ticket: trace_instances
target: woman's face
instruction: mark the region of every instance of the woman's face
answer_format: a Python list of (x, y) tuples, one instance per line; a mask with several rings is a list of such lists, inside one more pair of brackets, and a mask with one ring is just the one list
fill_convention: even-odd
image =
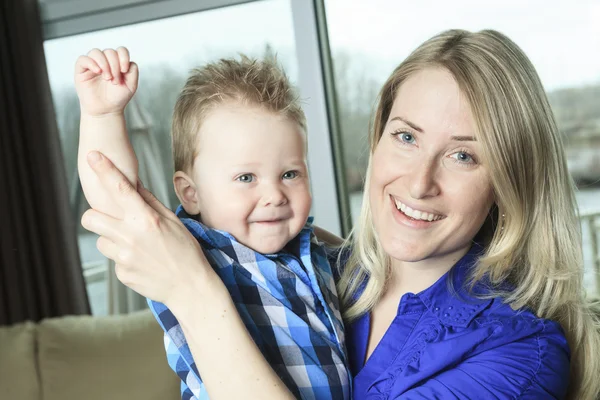
[(482, 157), (481, 145), (475, 136), (475, 126), (470, 107), (450, 73), (443, 69), (426, 69), (412, 75), (400, 87), (382, 135), (372, 156), (369, 195), (374, 224), (379, 240), (387, 254), (397, 261), (409, 262), (457, 259), (467, 251), (474, 237), (482, 225), (493, 203), (493, 193), (486, 164)]

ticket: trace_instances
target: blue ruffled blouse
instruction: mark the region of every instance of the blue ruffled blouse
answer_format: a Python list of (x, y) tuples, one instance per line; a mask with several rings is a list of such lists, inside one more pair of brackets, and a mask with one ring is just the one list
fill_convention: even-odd
[(485, 289), (477, 285), (470, 293), (465, 286), (468, 274), (481, 248), (474, 245), (469, 252), (445, 275), (427, 289), (417, 294), (407, 293), (401, 299), (396, 317), (369, 359), (365, 362), (367, 343), (370, 327), (370, 315), (366, 314), (347, 326), (347, 341), (351, 370), (354, 380), (354, 399), (563, 399), (568, 387), (570, 350), (561, 327), (553, 321), (538, 318), (528, 310), (514, 311), (500, 299), (482, 300), (472, 295)]

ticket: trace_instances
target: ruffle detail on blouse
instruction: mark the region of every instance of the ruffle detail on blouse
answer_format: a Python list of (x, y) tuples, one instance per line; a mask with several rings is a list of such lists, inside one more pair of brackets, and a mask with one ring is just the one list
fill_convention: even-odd
[(405, 358), (399, 363), (388, 370), (381, 378), (382, 385), (375, 385), (378, 393), (381, 399), (387, 398), (387, 394), (389, 394), (395, 381), (397, 376), (399, 375), (412, 365), (419, 361), (427, 345), (435, 340), (440, 334), (443, 328), (440, 324), (431, 324), (417, 336), (409, 350), (407, 348)]

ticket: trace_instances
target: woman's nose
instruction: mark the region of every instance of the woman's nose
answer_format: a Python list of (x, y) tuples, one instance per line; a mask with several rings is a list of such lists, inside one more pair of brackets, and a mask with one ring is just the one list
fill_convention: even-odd
[(414, 165), (410, 173), (410, 182), (409, 193), (413, 199), (421, 199), (438, 195), (440, 191), (438, 183), (436, 179), (437, 166), (434, 160), (427, 160)]

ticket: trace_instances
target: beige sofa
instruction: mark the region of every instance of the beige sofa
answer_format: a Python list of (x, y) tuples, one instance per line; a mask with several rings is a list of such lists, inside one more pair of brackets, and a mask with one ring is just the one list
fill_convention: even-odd
[(148, 310), (121, 316), (99, 317), (83, 316), (48, 319), (36, 324), (30, 322), (7, 327), (0, 327), (0, 399), (5, 400), (138, 400), (179, 400), (179, 380), (173, 371), (168, 367), (163, 346), (162, 331)]

